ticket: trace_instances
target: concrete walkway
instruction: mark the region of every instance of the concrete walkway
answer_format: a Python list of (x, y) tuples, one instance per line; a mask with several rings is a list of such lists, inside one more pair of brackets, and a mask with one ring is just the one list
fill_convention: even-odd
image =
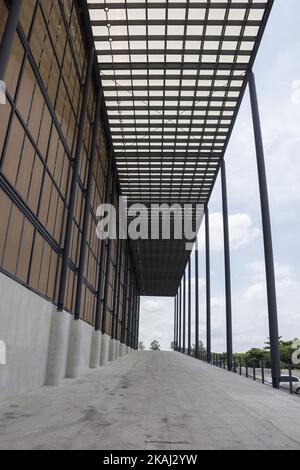
[(252, 381), (201, 363), (178, 353), (138, 352), (96, 371), (92, 371), (79, 379), (67, 381), (62, 388), (45, 388), (36, 392), (24, 395), (0, 406), (0, 449), (80, 449), (107, 450), (144, 449), (148, 450), (205, 449), (300, 449), (300, 400)]

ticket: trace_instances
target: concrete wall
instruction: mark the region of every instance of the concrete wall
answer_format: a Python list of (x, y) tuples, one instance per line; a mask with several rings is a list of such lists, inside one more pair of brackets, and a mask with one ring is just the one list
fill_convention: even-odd
[[(91, 351), (94, 328), (82, 321), (75, 322), (67, 312), (57, 312), (54, 305), (4, 275), (0, 273), (0, 340), (6, 344), (6, 365), (0, 365), (0, 401), (10, 397), (48, 385), (61, 385), (65, 377), (74, 378), (88, 370), (91, 365)], [(105, 365), (108, 359), (109, 347), (111, 339), (105, 335), (100, 335), (107, 340), (103, 342), (101, 351), (103, 355), (100, 359), (101, 365)], [(120, 346), (123, 350), (123, 356), (126, 347)]]
[(51, 322), (54, 306), (30, 291), (4, 275), (0, 274), (0, 340), (4, 341), (6, 345), (6, 365), (0, 365), (0, 400), (22, 393), (26, 391), (33, 390), (44, 385), (47, 363), (49, 337), (51, 326)]

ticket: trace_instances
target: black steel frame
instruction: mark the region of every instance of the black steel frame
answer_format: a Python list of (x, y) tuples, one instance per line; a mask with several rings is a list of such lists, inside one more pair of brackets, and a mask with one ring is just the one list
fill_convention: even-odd
[(222, 193), (223, 215), (224, 243), (224, 255), (225, 277), (226, 308), (226, 335), (227, 353), (228, 369), (231, 370), (232, 366), (233, 344), (232, 321), (231, 277), (230, 252), (229, 226), (228, 209), (227, 190), (226, 171), (225, 160), (223, 160), (221, 164), (221, 171)]
[[(1, 271), (53, 303), (60, 309), (68, 310), (65, 297), (67, 276), (68, 270), (72, 271), (77, 277), (76, 300), (73, 312), (75, 319), (79, 319), (83, 295), (82, 290), (84, 286), (93, 296), (97, 296), (97, 292), (84, 276), (84, 262), (86, 258), (86, 251), (90, 246), (87, 240), (88, 221), (92, 216), (94, 224), (96, 222), (91, 199), (93, 168), (93, 163), (95, 158), (96, 136), (96, 130), (101, 126), (104, 131), (108, 148), (112, 148), (101, 84), (95, 64), (94, 44), (90, 32), (90, 27), (85, 2), (75, 0), (70, 11), (76, 11), (82, 31), (85, 49), (90, 52), (82, 94), (81, 115), (78, 122), (77, 143), (75, 151), (69, 147), (56, 114), (55, 108), (50, 99), (29, 44), (39, 5), (37, 1), (32, 17), (32, 21), (28, 35), (24, 33), (22, 26), (18, 21), (22, 1), (18, 0), (7, 1), (8, 11), (8, 17), (5, 29), (0, 43), (0, 79), (4, 78), (9, 56), (16, 31), (25, 52), (19, 79), (14, 97), (7, 92), (7, 99), (12, 108), (8, 125), (4, 146), (0, 156), (0, 187), (24, 217), (24, 221), (29, 221), (34, 229), (34, 241), (37, 233), (46, 241), (51, 248), (62, 260), (61, 265), (57, 272), (57, 276), (61, 278), (58, 300), (54, 297), (50, 297), (29, 285), (29, 274), (26, 282), (15, 275), (1, 267)], [(17, 191), (2, 171), (14, 115), (16, 115), (38, 158), (43, 162), (44, 174), (48, 176), (63, 202), (67, 215), (68, 222), (63, 245), (51, 235), (39, 218), (39, 212), (33, 213), (25, 200)], [(51, 118), (51, 128), (58, 133), (59, 139), (72, 168), (72, 181), (67, 202), (47, 166), (49, 147), (45, 159), (41, 153), (26, 123), (23, 119), (16, 104), (24, 71), (25, 58), (29, 62)], [(58, 6), (66, 32), (66, 45), (68, 45), (75, 65), (76, 73), (82, 79), (76, 59), (76, 55), (70, 32), (70, 20), (66, 17), (63, 3), (58, 0)], [(78, 268), (69, 257), (72, 232), (72, 225), (77, 228), (81, 237)], [(77, 184), (84, 196), (82, 207), (83, 226), (82, 231), (74, 217), (75, 199), (75, 189)], [(86, 185), (78, 175), (79, 154), (83, 147), (89, 156), (87, 160), (88, 164), (86, 172)], [(86, 148), (83, 139), (83, 129), (88, 121), (94, 126), (94, 130), (90, 149)], [(89, 90), (94, 87), (97, 98), (95, 116), (91, 116), (87, 108), (89, 95)], [(54, 56), (62, 68), (66, 52), (66, 48), (62, 53), (60, 63), (55, 49)], [(58, 83), (62, 82), (66, 85), (61, 67), (59, 71), (59, 79)], [(120, 192), (120, 183), (116, 175), (118, 195)], [(99, 329), (100, 318), (94, 319), (96, 323), (96, 328)], [(72, 111), (76, 117), (75, 109), (76, 103), (72, 103)], [(117, 176), (117, 169), (112, 155), (113, 167)], [(66, 87), (67, 95), (71, 102), (68, 87)], [(53, 39), (49, 33), (50, 40), (53, 47)], [(50, 30), (45, 22), (45, 30)], [(41, 15), (44, 20), (44, 13), (41, 9)], [(99, 278), (103, 276), (100, 269)], [(54, 101), (57, 103), (58, 93)], [(96, 256), (91, 251), (91, 256)]]

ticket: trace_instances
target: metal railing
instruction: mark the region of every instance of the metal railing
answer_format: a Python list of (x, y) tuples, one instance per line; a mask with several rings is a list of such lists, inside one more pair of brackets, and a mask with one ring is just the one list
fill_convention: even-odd
[[(242, 376), (265, 385), (272, 386), (272, 378), (270, 361), (266, 360), (251, 359), (234, 355), (231, 368), (228, 366), (226, 354), (222, 354), (212, 353), (209, 361), (207, 351), (199, 351), (196, 355), (195, 351), (191, 351), (190, 357), (192, 357), (206, 363), (226, 371), (231, 372), (237, 375)], [(280, 382), (280, 386), (279, 389), (293, 395), (300, 397), (300, 368), (291, 364), (281, 363), (281, 377), (286, 380)], [(182, 354), (188, 355), (188, 350), (181, 349)], [(294, 382), (295, 378), (299, 378), (299, 382)]]

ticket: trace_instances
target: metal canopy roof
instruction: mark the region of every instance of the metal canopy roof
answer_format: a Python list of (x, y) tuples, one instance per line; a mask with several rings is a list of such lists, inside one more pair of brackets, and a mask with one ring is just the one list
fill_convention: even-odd
[[(247, 82), (247, 71), (251, 69), (273, 2), (256, 0), (198, 1), (152, 1), (136, 2), (131, 0), (98, 2), (89, 0), (88, 4), (114, 150), (123, 195), (134, 201), (148, 204), (152, 202), (208, 203), (218, 173), (220, 161), (224, 155)], [(141, 293), (145, 295), (175, 295), (189, 256), (185, 251), (184, 242), (141, 241), (134, 246), (141, 282)]]

